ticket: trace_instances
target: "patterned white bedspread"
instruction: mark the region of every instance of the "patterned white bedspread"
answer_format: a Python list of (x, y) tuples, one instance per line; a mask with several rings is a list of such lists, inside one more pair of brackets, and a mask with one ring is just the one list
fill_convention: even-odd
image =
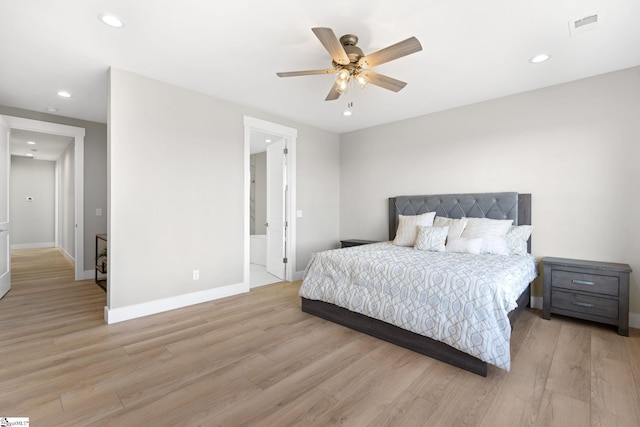
[(299, 295), (307, 299), (320, 300), (372, 317), (442, 342), (505, 370), (510, 370), (510, 343), (511, 329), (507, 314), (517, 306), (516, 299), (537, 275), (535, 258), (530, 255), (516, 256), (419, 251), (412, 248), (395, 246), (390, 241), (376, 244), (327, 251), (315, 254), (308, 265)]

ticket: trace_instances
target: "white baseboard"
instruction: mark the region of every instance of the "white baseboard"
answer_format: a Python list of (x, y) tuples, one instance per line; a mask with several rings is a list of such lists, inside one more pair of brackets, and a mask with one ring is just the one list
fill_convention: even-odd
[(631, 327), (640, 329), (640, 314), (634, 313), (629, 313), (629, 326)]
[(36, 243), (18, 244), (13, 244), (10, 246), (10, 250), (30, 249), (47, 248), (55, 247), (55, 242), (44, 242), (40, 243)]
[(539, 309), (542, 310), (543, 308), (543, 297), (537, 297), (531, 296), (530, 299), (530, 307), (535, 309)]
[(75, 259), (73, 255), (68, 252), (63, 248), (62, 247), (58, 247), (58, 248), (62, 254), (69, 262), (74, 263), (75, 263)]
[(111, 324), (159, 313), (214, 300), (250, 291), (249, 285), (244, 283), (232, 285), (171, 297), (114, 309), (104, 308), (104, 318), (107, 324)]
[(298, 272), (294, 272), (293, 277), (293, 281), (299, 281), (303, 280), (304, 275), (304, 271), (296, 271)]
[(82, 272), (81, 278), (80, 280), (96, 279), (95, 278), (95, 271), (93, 270), (86, 270)]

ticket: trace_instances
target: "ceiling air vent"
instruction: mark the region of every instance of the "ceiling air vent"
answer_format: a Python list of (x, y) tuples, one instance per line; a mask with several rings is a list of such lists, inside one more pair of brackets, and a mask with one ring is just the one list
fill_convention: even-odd
[(569, 20), (569, 31), (572, 38), (577, 36), (585, 32), (593, 30), (597, 28), (600, 21), (600, 14), (596, 13), (573, 20)]

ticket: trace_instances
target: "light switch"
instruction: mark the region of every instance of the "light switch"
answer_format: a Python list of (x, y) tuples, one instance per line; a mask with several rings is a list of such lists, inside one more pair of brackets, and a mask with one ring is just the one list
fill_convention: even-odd
[(102, 210), (101, 208), (97, 208), (96, 211), (96, 216), (102, 216)]
[(303, 211), (301, 210), (297, 210), (296, 213), (296, 217), (298, 218), (302, 218), (303, 216)]

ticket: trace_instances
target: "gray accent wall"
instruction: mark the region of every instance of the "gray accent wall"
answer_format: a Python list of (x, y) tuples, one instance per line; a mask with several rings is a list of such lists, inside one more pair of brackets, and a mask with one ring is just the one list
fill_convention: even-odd
[(51, 247), (55, 246), (55, 162), (15, 156), (11, 156), (10, 194), (11, 244), (12, 249), (20, 248)]
[[(340, 238), (387, 239), (387, 197), (402, 195), (512, 191), (532, 194), (532, 254), (538, 257), (550, 256), (627, 263), (634, 271), (631, 276), (631, 312), (640, 314), (640, 229), (635, 222), (640, 216), (639, 177), (640, 146), (640, 66), (607, 74), (345, 134), (341, 136), (341, 163)], [(532, 293), (542, 297), (541, 281), (537, 281)]]

